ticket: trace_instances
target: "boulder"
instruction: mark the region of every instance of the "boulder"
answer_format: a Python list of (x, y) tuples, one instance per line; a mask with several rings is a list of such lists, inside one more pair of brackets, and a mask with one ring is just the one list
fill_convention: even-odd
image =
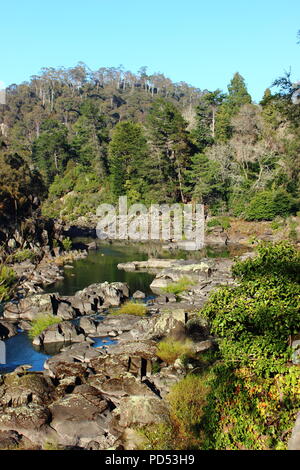
[(62, 322), (51, 325), (44, 330), (41, 334), (34, 338), (33, 343), (35, 345), (40, 346), (52, 343), (69, 343), (80, 342), (85, 341), (85, 336), (83, 330), (79, 327), (75, 325), (68, 321), (64, 321)]
[(81, 317), (79, 321), (79, 325), (86, 335), (97, 336), (97, 328), (98, 322), (94, 321), (92, 318), (88, 317)]
[(49, 402), (54, 391), (54, 386), (50, 378), (44, 376), (39, 374), (29, 373), (19, 376), (16, 372), (5, 375), (4, 377), (4, 381), (0, 388), (1, 404), (3, 406), (9, 406), (16, 407), (26, 405), (30, 403), (44, 404)]
[(88, 378), (88, 383), (94, 387), (102, 393), (102, 395), (108, 397), (115, 405), (119, 404), (122, 397), (130, 396), (134, 395), (145, 396), (155, 396), (153, 390), (149, 387), (147, 383), (142, 382), (135, 377), (128, 374), (115, 377), (108, 379), (101, 374), (97, 374)]
[(141, 427), (149, 426), (153, 424), (168, 423), (170, 420), (169, 410), (166, 402), (159, 398), (154, 396), (146, 396), (142, 395), (140, 396), (133, 396), (121, 398), (118, 408), (114, 411), (114, 415), (118, 417), (118, 423), (120, 428)]
[(135, 299), (143, 299), (147, 296), (144, 293), (138, 290), (134, 292), (132, 296), (134, 300)]
[(129, 334), (133, 339), (140, 340), (157, 340), (167, 336), (170, 336), (178, 338), (185, 336), (185, 326), (188, 316), (185, 309), (177, 308), (171, 304), (170, 307), (166, 307), (160, 314), (155, 314), (151, 317), (142, 319), (130, 330)]
[(110, 332), (115, 331), (120, 333), (130, 331), (141, 319), (140, 317), (133, 315), (124, 314), (120, 315), (114, 315), (110, 314), (105, 316), (105, 317), (102, 321), (98, 323), (97, 328), (97, 332), (96, 336), (100, 337), (109, 335)]
[(38, 294), (29, 296), (23, 299), (21, 299), (19, 303), (13, 302), (8, 302), (5, 306), (3, 314), (4, 318), (9, 319), (20, 319), (32, 321), (40, 314), (56, 314), (57, 309), (58, 305), (58, 294), (56, 293), (54, 294)]
[(65, 378), (69, 376), (77, 376), (82, 378), (88, 375), (87, 366), (91, 359), (96, 358), (105, 354), (103, 350), (97, 348), (93, 348), (86, 342), (77, 344), (74, 344), (65, 348), (58, 354), (46, 360), (44, 364), (45, 369), (51, 377), (61, 378)]
[(7, 407), (0, 415), (0, 431), (14, 431), (24, 436), (32, 442), (36, 444), (42, 445), (47, 441), (56, 441), (56, 433), (48, 424), (51, 420), (51, 414), (48, 408), (42, 405), (34, 403), (30, 403), (28, 404), (16, 407)]
[(64, 445), (85, 447), (92, 441), (99, 443), (99, 449), (106, 449), (112, 446), (116, 439), (109, 431), (110, 423), (112, 419), (112, 413), (113, 405), (95, 388), (89, 385), (84, 384), (76, 387), (72, 393), (56, 401), (50, 405), (50, 409), (52, 417), (51, 426), (57, 433), (59, 443)]
[(104, 283), (94, 284), (91, 285), (82, 290), (77, 292), (75, 296), (79, 298), (83, 301), (92, 304), (94, 311), (97, 311), (98, 307), (102, 307), (107, 308), (113, 306), (119, 306), (122, 301), (126, 300), (129, 296), (129, 289), (127, 283), (115, 282), (111, 283), (105, 282)]

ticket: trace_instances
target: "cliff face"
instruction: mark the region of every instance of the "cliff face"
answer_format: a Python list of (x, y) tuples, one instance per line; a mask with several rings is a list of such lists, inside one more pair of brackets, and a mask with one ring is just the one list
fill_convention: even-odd
[(42, 253), (53, 249), (53, 243), (55, 239), (60, 241), (64, 227), (52, 219), (45, 218), (38, 216), (34, 216), (5, 226), (4, 225), (0, 226), (0, 243), (3, 247), (5, 252), (9, 253), (17, 249), (27, 249), (40, 248)]

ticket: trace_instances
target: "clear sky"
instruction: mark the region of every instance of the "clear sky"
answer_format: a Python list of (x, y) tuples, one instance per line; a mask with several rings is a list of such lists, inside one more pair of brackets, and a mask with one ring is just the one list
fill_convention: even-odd
[(161, 72), (176, 82), (183, 81), (200, 88), (212, 90), (218, 88), (227, 91), (227, 85), (236, 71), (243, 75), (254, 101), (260, 100), (266, 87), (270, 86), (272, 81), (291, 67), (293, 80), (300, 80), (300, 47), (297, 43), (297, 32), (300, 28), (300, 0), (94, 0), (23, 0), (0, 1), (0, 80), (7, 85), (28, 80), (30, 76), (38, 73), (42, 67), (73, 66), (82, 60), (92, 69), (121, 65), (134, 72), (146, 64), (149, 73)]

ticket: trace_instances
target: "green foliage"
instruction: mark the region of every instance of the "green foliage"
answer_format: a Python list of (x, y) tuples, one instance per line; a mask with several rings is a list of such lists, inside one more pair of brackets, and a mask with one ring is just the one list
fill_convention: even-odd
[(286, 449), (287, 441), (300, 403), (299, 368), (295, 367), (286, 367), (282, 369), (281, 373), (269, 378), (262, 378), (254, 373), (252, 369), (236, 367), (217, 362), (206, 379), (206, 383), (210, 390), (206, 397), (206, 404), (203, 409), (203, 418), (201, 423), (202, 439), (200, 443), (202, 449), (231, 450), (272, 450)]
[(219, 141), (225, 141), (229, 139), (232, 135), (233, 131), (231, 121), (232, 117), (237, 113), (242, 105), (251, 103), (251, 97), (248, 92), (245, 83), (244, 79), (239, 73), (235, 73), (228, 87), (228, 94), (219, 108), (217, 113), (216, 120), (216, 136)]
[(29, 337), (32, 339), (39, 335), (48, 327), (54, 324), (60, 323), (62, 320), (60, 317), (48, 314), (42, 314), (44, 315), (39, 315), (37, 318), (32, 321), (31, 329), (29, 331)]
[(193, 357), (194, 353), (193, 354), (192, 344), (189, 340), (183, 341), (179, 341), (172, 338), (167, 338), (161, 341), (160, 341), (157, 347), (157, 356), (162, 360), (170, 364), (174, 363), (178, 358), (185, 357)]
[(139, 193), (143, 183), (141, 176), (141, 172), (143, 168), (143, 162), (147, 159), (148, 153), (147, 143), (141, 125), (129, 121), (125, 121), (117, 124), (114, 129), (112, 134), (112, 138), (109, 144), (109, 161), (113, 191), (116, 196), (125, 195), (125, 184), (129, 181), (135, 185), (134, 189)]
[(72, 248), (72, 241), (69, 237), (65, 237), (67, 238), (64, 238), (62, 242), (64, 250), (66, 251), (70, 251)]
[(19, 250), (14, 253), (12, 259), (15, 262), (22, 262), (28, 260), (33, 261), (36, 257), (37, 255), (32, 250), (28, 249), (22, 249), (24, 250)]
[(130, 315), (141, 316), (145, 316), (147, 312), (147, 309), (146, 305), (140, 303), (135, 301), (126, 301), (121, 307), (116, 310), (111, 311), (110, 313), (114, 315), (120, 315), (125, 314)]
[(299, 301), (300, 295), (299, 277), (300, 269), (300, 255), (292, 245), (286, 242), (281, 242), (276, 244), (262, 244), (257, 247), (258, 253), (256, 258), (237, 263), (233, 269), (233, 274), (240, 279), (240, 284), (236, 287), (223, 287), (213, 294), (201, 312), (201, 316), (205, 316), (209, 320), (212, 333), (220, 338), (219, 346), (223, 357), (228, 362), (239, 363), (255, 369), (256, 373), (268, 375), (278, 372), (291, 355), (288, 346), (288, 338), (298, 332), (300, 321)]
[(164, 292), (177, 295), (185, 291), (195, 283), (189, 278), (190, 277), (184, 276), (182, 278), (175, 282), (170, 283), (169, 285), (161, 289)]
[(228, 230), (230, 227), (230, 219), (227, 217), (217, 217), (219, 218), (214, 218), (210, 219), (207, 223), (207, 226), (208, 228), (220, 226), (221, 227), (225, 230)]
[(65, 169), (67, 162), (70, 157), (70, 148), (67, 139), (67, 130), (65, 126), (59, 122), (53, 119), (48, 119), (43, 123), (42, 130), (43, 131), (33, 144), (33, 161), (37, 164), (48, 186), (53, 180), (55, 175), (60, 173)]
[(246, 209), (246, 212), (245, 216), (246, 220), (271, 220), (278, 216), (285, 216), (289, 214), (293, 205), (293, 198), (285, 191), (279, 189), (275, 191), (263, 191), (256, 194), (250, 201), (249, 205)]
[(13, 287), (17, 279), (17, 277), (15, 271), (11, 268), (7, 266), (2, 264), (2, 266), (0, 263), (0, 302), (4, 301), (9, 299), (12, 287)]
[(163, 429), (154, 426), (144, 433), (148, 440), (144, 448), (168, 449), (172, 448), (230, 450), (272, 450), (286, 449), (288, 439), (300, 405), (300, 369), (290, 363), (291, 351), (288, 345), (288, 338), (299, 331), (300, 317), (299, 305), (300, 293), (299, 278), (300, 254), (288, 241), (274, 244), (259, 244), (257, 256), (235, 264), (233, 272), (239, 281), (239, 285), (235, 287), (224, 287), (215, 292), (201, 311), (201, 317), (205, 316), (210, 322), (211, 332), (217, 336), (219, 343), (219, 352), (209, 359), (210, 366), (202, 371), (199, 376), (188, 376), (172, 388), (169, 396), (171, 415), (171, 423)]

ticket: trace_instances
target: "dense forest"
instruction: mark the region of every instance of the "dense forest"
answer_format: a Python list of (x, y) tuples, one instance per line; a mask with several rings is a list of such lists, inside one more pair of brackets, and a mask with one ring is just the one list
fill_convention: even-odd
[(290, 98), (295, 90), (288, 74), (275, 82), (277, 93), (267, 89), (260, 103), (254, 103), (247, 89), (245, 80), (239, 73), (235, 73), (225, 94), (220, 90), (202, 91), (183, 82), (174, 83), (162, 74), (147, 75), (147, 67), (142, 67), (136, 75), (120, 68), (102, 68), (92, 72), (83, 62), (72, 68), (46, 68), (28, 82), (8, 87), (6, 105), (0, 106), (0, 179), (1, 220), (28, 214), (42, 202), (44, 215), (72, 221), (82, 215), (93, 213), (100, 202), (114, 202), (118, 196), (126, 194), (130, 202), (158, 203), (165, 202), (201, 202), (208, 206), (212, 215), (227, 214), (251, 220), (271, 220), (278, 216), (284, 216), (299, 211), (300, 131), (300, 106)]

